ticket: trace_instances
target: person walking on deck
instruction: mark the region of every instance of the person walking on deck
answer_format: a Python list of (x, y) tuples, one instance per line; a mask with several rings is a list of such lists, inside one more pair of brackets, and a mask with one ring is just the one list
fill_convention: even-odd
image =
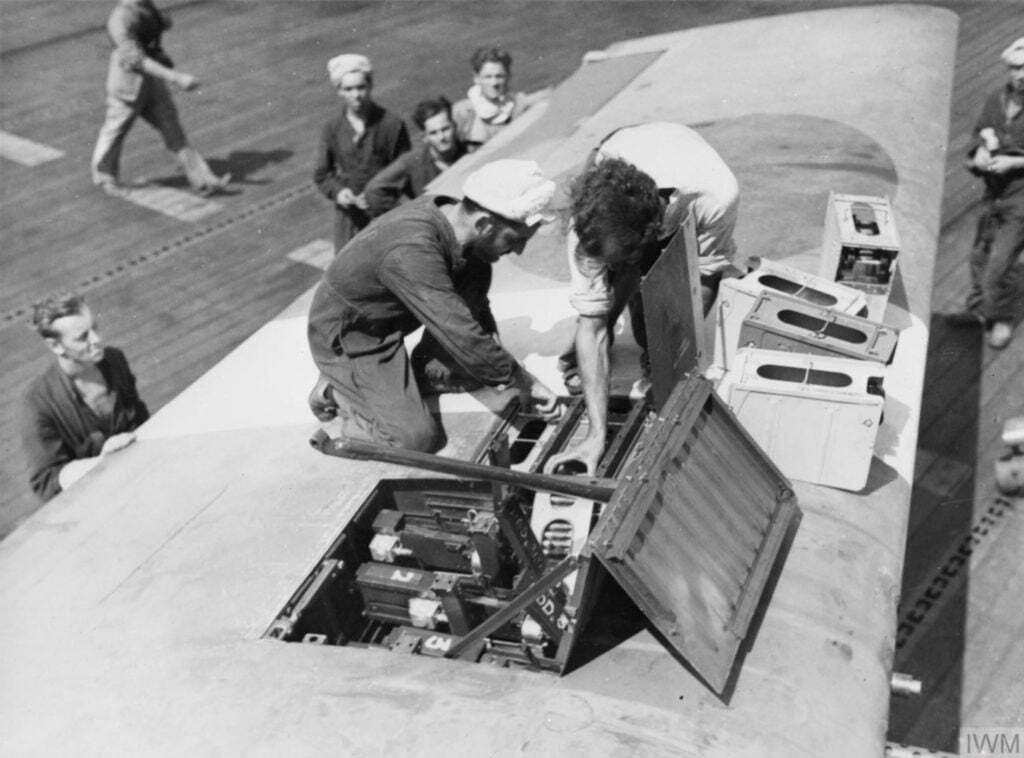
[(170, 17), (159, 10), (151, 0), (120, 0), (109, 16), (107, 30), (114, 46), (110, 56), (106, 86), (106, 115), (92, 155), (91, 170), (94, 184), (110, 194), (119, 195), (125, 191), (120, 182), (120, 159), (125, 139), (136, 118), (141, 117), (160, 133), (168, 150), (174, 153), (192, 188), (198, 195), (207, 196), (224, 189), (230, 181), (230, 174), (215, 175), (201, 154), (189, 145), (169, 88), (171, 84), (185, 91), (195, 91), (200, 85), (195, 75), (175, 70), (173, 63), (162, 47), (162, 34), (171, 27)]

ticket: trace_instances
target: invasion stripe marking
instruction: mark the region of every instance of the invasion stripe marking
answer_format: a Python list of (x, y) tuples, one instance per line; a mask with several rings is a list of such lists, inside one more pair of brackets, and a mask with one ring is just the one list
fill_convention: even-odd
[(334, 257), (334, 248), (332, 243), (323, 239), (317, 239), (288, 253), (287, 258), (293, 261), (306, 264), (325, 271)]
[(0, 129), (0, 157), (16, 162), (22, 165), (31, 167), (63, 157), (63, 151), (26, 139)]

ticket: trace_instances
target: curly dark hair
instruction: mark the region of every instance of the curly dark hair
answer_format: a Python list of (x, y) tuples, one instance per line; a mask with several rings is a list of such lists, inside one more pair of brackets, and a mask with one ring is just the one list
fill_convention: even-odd
[[(636, 262), (657, 242), (662, 213), (662, 209), (657, 186), (650, 176), (621, 159), (611, 158), (589, 168), (573, 182), (571, 190), (571, 210), (574, 228), (579, 241), (580, 252), (588, 257), (601, 260), (610, 267)], [(603, 243), (606, 239), (614, 241), (613, 252), (609, 253)]]
[(33, 305), (33, 325), (37, 332), (44, 338), (60, 338), (60, 333), (53, 328), (53, 323), (62, 317), (81, 314), (86, 306), (84, 298), (74, 292), (67, 292), (39, 301)]
[(452, 106), (450, 101), (443, 94), (436, 97), (423, 100), (418, 103), (413, 111), (412, 118), (417, 127), (422, 131), (427, 120), (441, 113), (447, 113), (450, 118)]
[(502, 48), (498, 47), (479, 47), (473, 54), (471, 58), (471, 66), (474, 73), (479, 73), (483, 66), (489, 62), (495, 62), (501, 64), (505, 69), (506, 73), (511, 73), (512, 58), (510, 54)]

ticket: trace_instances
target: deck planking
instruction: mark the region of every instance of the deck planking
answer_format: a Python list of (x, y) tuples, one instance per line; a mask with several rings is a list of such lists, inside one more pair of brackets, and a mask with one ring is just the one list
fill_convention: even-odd
[[(934, 578), (944, 557), (978, 526), (983, 528), (969, 564), (946, 589), (905, 650), (896, 651), (895, 669), (922, 678), (924, 692), (918, 699), (893, 698), (890, 737), (901, 742), (942, 750), (955, 750), (960, 725), (1022, 727), (1020, 712), (1008, 704), (1024, 702), (1024, 658), (1016, 642), (1024, 619), (1024, 610), (1010, 588), (1024, 583), (1024, 569), (1018, 560), (1024, 546), (1019, 506), (989, 528), (983, 518), (1000, 497), (993, 486), (993, 464), (1002, 447), (999, 437), (1004, 419), (1024, 412), (1024, 343), (1018, 335), (1007, 349), (998, 353), (985, 346), (981, 329), (951, 329), (934, 316), (919, 433), (919, 460), (913, 493), (901, 608), (909, 607)], [(943, 223), (935, 269), (932, 310), (937, 314), (961, 309), (968, 282), (967, 262), (983, 190), (982, 182), (966, 170), (963, 163), (973, 126), (986, 97), (1005, 80), (1005, 72), (997, 54), (1019, 34), (1019, 8), (1006, 3), (985, 3), (959, 9), (961, 21), (943, 205)]]
[[(513, 85), (522, 90), (538, 90), (561, 81), (575, 69), (584, 51), (627, 37), (802, 8), (799, 2), (676, 5), (654, 2), (582, 6), (572, 3), (530, 3), (526, 12), (497, 15), (483, 6), (437, 2), (410, 4), (185, 2), (172, 9), (175, 25), (164, 41), (170, 56), (205, 83), (198, 93), (175, 94), (188, 136), (218, 171), (231, 171), (238, 180), (231, 194), (218, 197), (222, 211), (195, 223), (182, 222), (95, 192), (88, 177), (88, 161), (103, 112), (102, 87), (109, 48), (102, 25), (111, 4), (97, 1), (86, 3), (0, 3), (0, 24), (6, 31), (0, 41), (5, 76), (0, 81), (3, 127), (67, 151), (66, 158), (31, 170), (4, 163), (0, 227), (9, 246), (0, 278), (0, 316), (21, 313), (0, 323), (0, 346), (9, 347), (8, 329), (24, 330), (28, 306), (41, 297), (85, 283), (105, 322), (133, 358), (149, 403), (156, 409), (183, 388), (146, 376), (144, 357), (156, 351), (165, 374), (193, 378), (210, 364), (195, 362), (187, 336), (201, 329), (202, 313), (180, 318), (172, 312), (152, 312), (143, 307), (165, 281), (170, 288), (195, 295), (207, 272), (190, 266), (135, 265), (140, 254), (155, 251), (161, 259), (186, 260), (207, 242), (159, 252), (168, 244), (244, 214), (289, 188), (309, 186), (319, 126), (337, 106), (324, 74), (325, 59), (344, 48), (370, 53), (377, 68), (376, 98), (403, 115), (424, 92), (443, 91), (456, 100), (468, 84), (468, 51), (477, 44), (501, 42), (514, 51)], [(239, 273), (221, 280), (220, 300), (248, 313), (241, 323), (212, 335), (219, 346), (209, 357), (224, 356), (276, 310), (244, 286), (242, 272), (267, 264), (249, 253), (254, 241), (292, 237), (279, 256), (315, 237), (330, 237), (330, 207), (312, 190), (301, 213), (269, 223), (261, 213), (248, 217), (210, 240), (225, 271)], [(184, 183), (171, 156), (147, 125), (140, 124), (129, 134), (121, 167), (126, 181), (141, 177), (179, 187)], [(26, 377), (39, 372), (49, 359), (42, 346), (21, 334), (17, 350), (5, 349), (0, 426), (12, 430), (14, 408)], [(0, 536), (29, 511), (32, 501), (23, 485), (0, 494)], [(155, 318), (171, 351), (134, 338), (119, 325)], [(454, 19), (475, 32), (463, 55), (453, 55), (448, 40)], [(16, 452), (0, 463), (3, 474), (18, 482), (22, 463), (13, 432), (2, 450)], [(308, 283), (308, 274), (282, 285), (296, 297)], [(125, 291), (123, 300), (107, 300), (107, 289)]]
[[(232, 217), (288, 187), (308, 182), (317, 129), (335, 104), (322, 76), (325, 57), (349, 47), (370, 53), (378, 67), (378, 100), (404, 114), (422, 93), (442, 90), (454, 99), (466, 85), (466, 64), (447, 44), (453, 17), (482, 41), (500, 40), (515, 53), (514, 85), (530, 91), (557, 83), (575, 68), (583, 51), (623, 38), (789, 10), (807, 10), (804, 3), (605, 3), (601, 13), (564, 3), (528, 3), (529, 13), (498, 15), (476, 4), (422, 3), (403, 5), (184, 2), (174, 12), (176, 27), (166, 38), (172, 56), (207, 82), (198, 96), (177, 95), (186, 130), (217, 169), (237, 173), (239, 193), (222, 198), (225, 208), (210, 221)], [(7, 3), (0, 6), (3, 128), (68, 152), (66, 159), (29, 170), (4, 163), (1, 225), (7, 245), (0, 282), (0, 312), (20, 306), (204, 225), (183, 224), (102, 196), (89, 187), (87, 161), (102, 114), (101, 83), (107, 57), (102, 25), (109, 3)], [(285, 260), (287, 252), (317, 236), (329, 236), (329, 207), (312, 193), (285, 208), (258, 215), (89, 290), (114, 343), (126, 348), (151, 408), (162, 406), (317, 278), (312, 268)], [(984, 348), (980, 332), (934, 340), (931, 360), (956, 347), (962, 358), (926, 389), (919, 443), (925, 463), (916, 481), (946, 488), (937, 493), (914, 492), (906, 583), (917, 586), (947, 547), (994, 496), (990, 474), (1002, 420), (1024, 409), (1020, 385), (1024, 356), (1020, 337), (1002, 354)], [(938, 3), (958, 11), (961, 23), (943, 207), (943, 231), (935, 271), (934, 312), (956, 308), (964, 290), (966, 260), (981, 184), (963, 168), (963, 149), (983, 98), (1004, 76), (996, 58), (1019, 24), (1019, 7), (1012, 3)], [(948, 748), (949, 720), (958, 713), (962, 723), (1005, 711), (961, 665), (966, 653), (1009, 694), (1021, 659), (1004, 635), (1021, 628), (1020, 609), (1004, 623), (975, 628), (965, 644), (967, 602), (984, 612), (991, 604), (965, 594), (950, 603), (929, 629), (944, 644), (962, 645), (956, 656), (922, 636), (914, 650), (932, 652), (903, 662), (905, 670), (945, 654), (949, 666), (933, 666), (932, 691), (893, 721), (904, 740), (927, 745), (939, 731)], [(20, 389), (49, 358), (21, 319), (0, 326), (0, 349), (4, 356), (0, 454), (0, 536), (35, 507), (21, 480), (20, 459), (11, 423)], [(1019, 513), (973, 570), (971, 585), (998, 594), (1005, 571), (1019, 587), (1021, 567), (1007, 559), (1022, 547)], [(124, 157), (125, 175), (175, 181), (177, 168), (147, 126), (133, 131)], [(930, 518), (943, 503), (970, 497), (976, 506), (970, 513)], [(942, 476), (944, 459), (978, 466), (967, 476)], [(79, 62), (55, 67), (54, 60)]]

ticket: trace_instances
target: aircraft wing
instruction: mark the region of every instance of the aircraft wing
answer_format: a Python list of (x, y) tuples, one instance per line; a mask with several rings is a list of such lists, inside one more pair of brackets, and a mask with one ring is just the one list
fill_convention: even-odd
[[(480, 161), (503, 156), (533, 157), (564, 186), (600, 138), (618, 125), (670, 119), (695, 126), (732, 166), (742, 185), (740, 250), (814, 271), (828, 191), (890, 195), (902, 241), (900, 276), (884, 319), (903, 333), (886, 377), (887, 406), (867, 489), (857, 494), (795, 482), (803, 519), (786, 550), (785, 563), (758, 610), (725, 699), (719, 699), (645, 631), (560, 678), (351, 647), (287, 644), (260, 636), (380, 476), (406, 475), (395, 467), (322, 457), (306, 444), (314, 425), (303, 402), (315, 375), (304, 338), (307, 294), (143, 426), (139, 441), (40, 510), (0, 545), (0, 670), (0, 731), (9, 754), (91, 754), (470, 755), (863, 756), (883, 754), (896, 619), (925, 357), (932, 269), (938, 229), (956, 25), (954, 13), (919, 5), (880, 5), (801, 13), (694, 29), (612, 45), (499, 138), (437, 182), (437, 190), (457, 192), (461, 177)], [(572, 333), (573, 315), (565, 300), (564, 243), (553, 227), (517, 262), (499, 264), (492, 301), (506, 343), (555, 386), (554, 357)], [(442, 407), (454, 455), (468, 455), (496, 403), (457, 398)]]

